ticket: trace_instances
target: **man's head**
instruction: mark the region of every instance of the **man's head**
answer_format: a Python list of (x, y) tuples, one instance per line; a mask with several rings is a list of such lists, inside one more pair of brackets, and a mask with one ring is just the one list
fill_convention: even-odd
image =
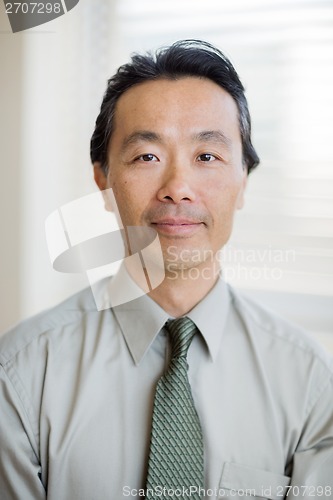
[(157, 231), (162, 249), (166, 270), (200, 268), (208, 277), (216, 263), (211, 259), (226, 243), (231, 233), (234, 214), (242, 206), (248, 171), (254, 168), (259, 161), (250, 141), (250, 119), (242, 85), (230, 62), (216, 49), (202, 42), (183, 41), (157, 53), (156, 60), (151, 56), (134, 56), (130, 64), (122, 66), (114, 77), (110, 79), (92, 140), (92, 157), (96, 181), (101, 190), (112, 188), (117, 206), (107, 208), (117, 211), (124, 226), (151, 227)]
[(107, 156), (109, 143), (114, 127), (114, 116), (116, 104), (121, 95), (133, 86), (145, 82), (166, 79), (174, 80), (190, 76), (210, 79), (230, 94), (238, 107), (239, 128), (242, 142), (243, 161), (248, 173), (259, 164), (259, 159), (251, 141), (251, 121), (243, 86), (232, 64), (224, 54), (209, 43), (197, 40), (185, 40), (174, 43), (172, 46), (158, 50), (155, 55), (150, 54), (142, 55), (134, 55), (131, 62), (120, 67), (115, 75), (109, 79), (107, 87), (91, 141), (91, 163), (99, 162), (106, 172), (108, 168)]

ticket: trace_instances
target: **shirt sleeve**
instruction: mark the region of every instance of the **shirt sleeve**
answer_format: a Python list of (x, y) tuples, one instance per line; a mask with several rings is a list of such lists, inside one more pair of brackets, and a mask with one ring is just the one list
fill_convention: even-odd
[(304, 498), (308, 499), (315, 498), (320, 498), (324, 499), (333, 498), (333, 382), (331, 377), (327, 384), (322, 388), (320, 396), (315, 401), (309, 414), (298, 445), (293, 461), (293, 471), (287, 499), (291, 500)]
[(0, 366), (0, 491), (1, 500), (41, 500), (46, 498), (46, 492), (41, 480), (41, 467), (38, 457), (38, 449), (35, 435), (32, 429), (31, 422), (31, 417), (27, 408), (23, 405), (22, 396), (14, 387), (12, 381), (8, 377), (2, 366)]

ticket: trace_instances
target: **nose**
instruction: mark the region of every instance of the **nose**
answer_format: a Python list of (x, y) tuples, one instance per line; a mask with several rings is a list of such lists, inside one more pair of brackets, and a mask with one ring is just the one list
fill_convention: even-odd
[(193, 187), (191, 185), (191, 169), (186, 167), (173, 164), (175, 165), (168, 165), (160, 187), (157, 194), (159, 201), (177, 204), (181, 202), (194, 202), (196, 197)]

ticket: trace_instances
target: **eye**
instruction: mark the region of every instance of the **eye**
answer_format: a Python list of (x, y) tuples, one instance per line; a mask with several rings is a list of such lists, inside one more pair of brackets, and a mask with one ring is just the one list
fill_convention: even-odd
[(217, 157), (210, 153), (205, 153), (198, 156), (198, 160), (202, 162), (210, 162), (218, 159)]
[(159, 161), (157, 157), (155, 155), (148, 153), (150, 154), (145, 154), (141, 155), (135, 159), (137, 160), (146, 162)]

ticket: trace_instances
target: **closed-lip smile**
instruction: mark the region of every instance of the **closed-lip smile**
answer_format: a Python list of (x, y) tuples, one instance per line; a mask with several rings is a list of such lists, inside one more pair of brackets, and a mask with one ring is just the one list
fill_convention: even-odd
[(159, 232), (171, 235), (190, 235), (197, 231), (204, 223), (200, 221), (192, 219), (184, 218), (163, 218), (154, 221), (150, 224)]

